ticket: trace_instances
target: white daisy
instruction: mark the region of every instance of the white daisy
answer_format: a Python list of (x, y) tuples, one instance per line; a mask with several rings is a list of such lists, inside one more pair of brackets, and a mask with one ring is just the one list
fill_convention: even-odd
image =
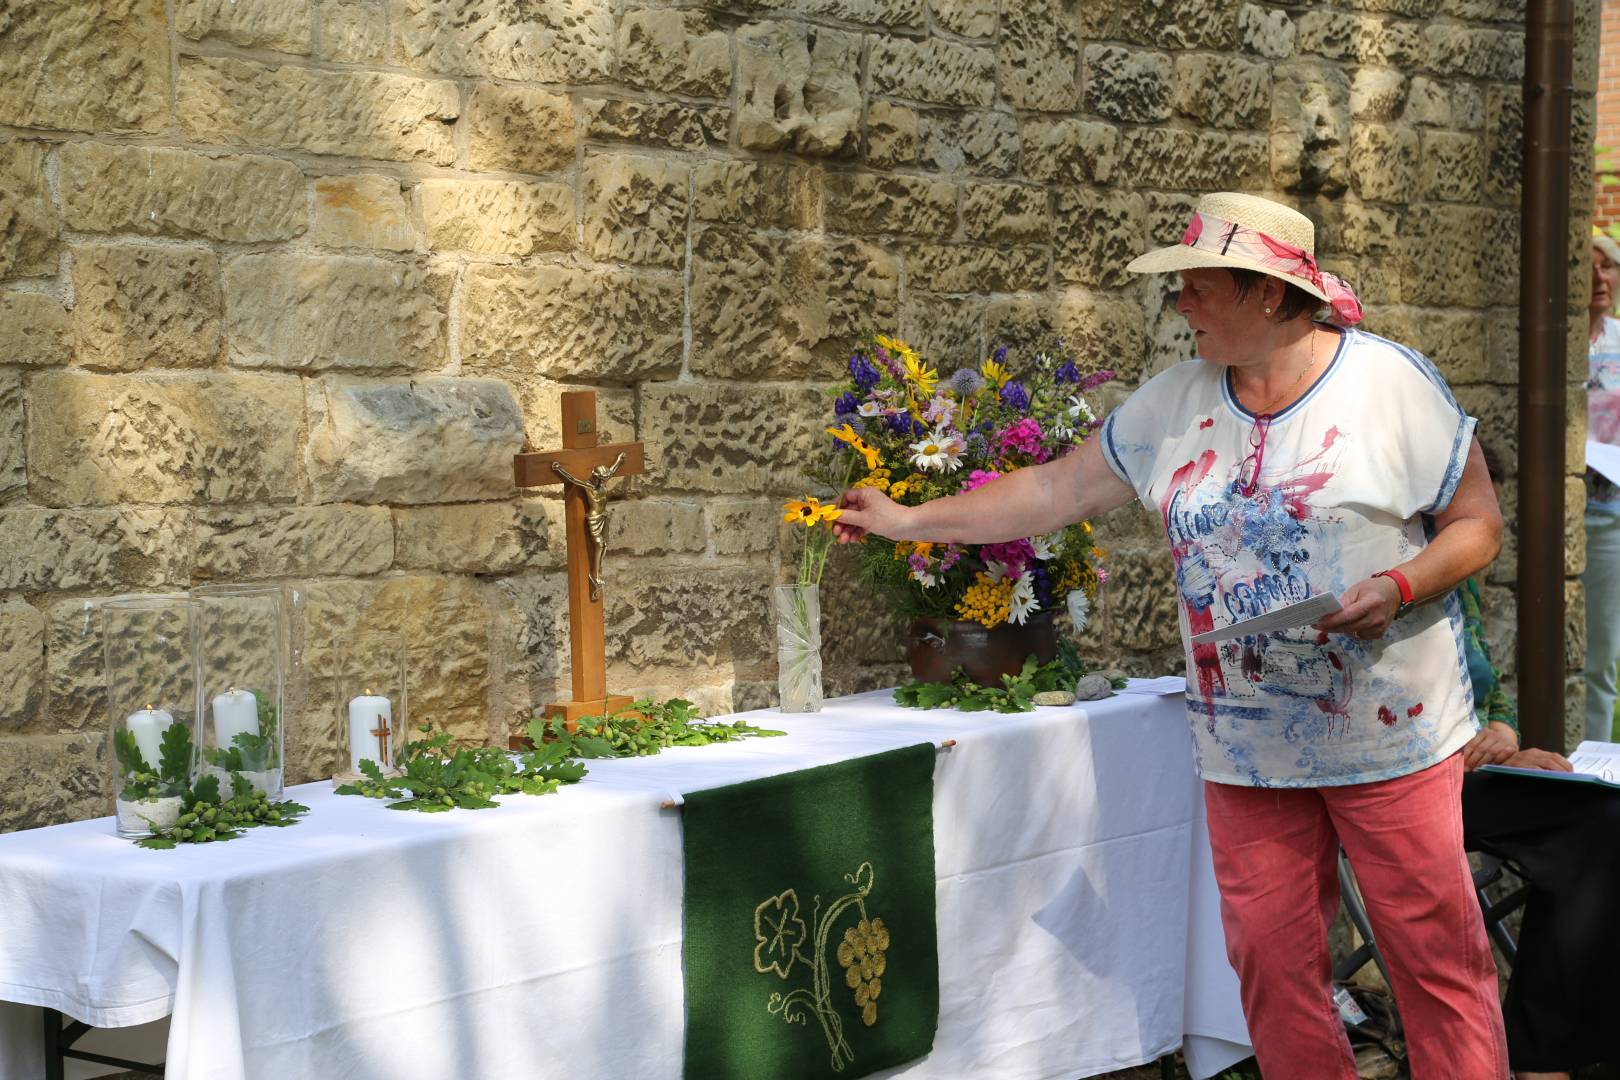
[(1009, 569), (1007, 565), (994, 559), (984, 559), (986, 577), (993, 583), (997, 582), (1009, 576)]
[(1084, 630), (1087, 624), (1089, 616), (1089, 599), (1083, 590), (1076, 589), (1067, 593), (1067, 606), (1069, 615), (1073, 624), (1074, 633), (1078, 633)]
[(1095, 416), (1089, 405), (1081, 395), (1071, 395), (1069, 399), (1071, 406), (1067, 411), (1069, 419), (1074, 423), (1084, 422), (1088, 424), (1095, 420)]
[(926, 588), (932, 588), (937, 586), (939, 582), (938, 576), (930, 570), (920, 570), (914, 569), (910, 572), (913, 579), (922, 584)]
[(873, 418), (881, 415), (881, 407), (877, 401), (870, 400), (861, 404), (858, 409), (858, 414), (863, 417), (868, 418)]
[(1051, 561), (1056, 555), (1058, 538), (1057, 534), (1036, 535), (1029, 538), (1035, 557), (1042, 561)]
[(911, 461), (919, 469), (931, 469), (943, 472), (954, 472), (960, 465), (961, 445), (954, 439), (944, 437), (937, 434), (932, 434), (909, 446), (913, 452)]
[(1032, 575), (1024, 574), (1016, 581), (1009, 597), (1009, 621), (1022, 626), (1031, 614), (1038, 610), (1038, 603), (1035, 596)]

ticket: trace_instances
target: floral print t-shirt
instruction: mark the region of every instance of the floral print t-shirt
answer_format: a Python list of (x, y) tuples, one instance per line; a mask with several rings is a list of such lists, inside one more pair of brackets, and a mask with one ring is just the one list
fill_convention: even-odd
[(1151, 379), (1115, 410), (1102, 425), (1104, 458), (1162, 523), (1170, 543), (1187, 668), (1187, 704), (1200, 776), (1209, 781), (1250, 786), (1312, 787), (1370, 782), (1405, 775), (1438, 763), (1465, 744), (1477, 729), (1455, 595), (1411, 609), (1377, 642), (1301, 627), (1193, 646), (1190, 637), (1324, 593), (1340, 596), (1354, 584), (1413, 557), (1427, 543), (1420, 515), (1444, 511), (1459, 484), (1476, 422), (1462, 411), (1434, 366), (1413, 350), (1364, 332), (1347, 330), (1325, 370), (1298, 401), (1274, 415), (1257, 477), (1245, 463), (1257, 434), (1253, 416), (1236, 400), (1227, 369), (1201, 360), (1186, 361)]

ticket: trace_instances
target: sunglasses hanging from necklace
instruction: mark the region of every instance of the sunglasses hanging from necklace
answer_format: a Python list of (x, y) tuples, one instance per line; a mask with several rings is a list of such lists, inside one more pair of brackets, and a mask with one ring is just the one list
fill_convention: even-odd
[(1315, 364), (1317, 332), (1314, 327), (1310, 330), (1311, 338), (1310, 357), (1307, 364), (1292, 383), (1272, 399), (1260, 410), (1253, 414), (1253, 422), (1249, 436), (1250, 452), (1240, 464), (1236, 484), (1237, 492), (1247, 498), (1253, 496), (1258, 488), (1263, 463), (1266, 440), (1274, 415), (1271, 410), (1285, 397), (1298, 387)]

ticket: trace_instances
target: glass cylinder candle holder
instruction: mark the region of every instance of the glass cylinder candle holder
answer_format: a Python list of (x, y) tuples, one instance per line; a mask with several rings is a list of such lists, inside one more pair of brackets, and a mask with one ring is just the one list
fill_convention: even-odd
[(334, 710), (338, 759), (333, 781), (344, 784), (362, 776), (362, 762), (374, 762), (384, 775), (397, 775), (396, 761), (407, 740), (408, 707), (406, 647), (403, 633), (398, 627), (358, 627), (339, 646), (337, 671), (334, 677)]
[(283, 718), (287, 636), (283, 587), (278, 585), (219, 585), (194, 587), (189, 593), (197, 604), (201, 707), (198, 739), (202, 774), (218, 776), (222, 795), (229, 797), (235, 790), (237, 777), (273, 802), (283, 794), (284, 760)]
[(182, 811), (182, 796), (196, 769), (196, 730), (200, 698), (197, 670), (197, 603), (184, 595), (157, 595), (144, 597), (120, 597), (101, 604), (104, 663), (113, 752), (116, 828), (120, 837), (139, 838), (172, 826)]

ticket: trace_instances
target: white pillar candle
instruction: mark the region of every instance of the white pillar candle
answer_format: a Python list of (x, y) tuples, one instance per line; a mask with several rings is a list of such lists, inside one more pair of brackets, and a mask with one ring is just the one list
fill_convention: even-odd
[(233, 689), (213, 697), (211, 702), (214, 728), (215, 744), (221, 750), (229, 749), (233, 744), (235, 736), (242, 733), (258, 736), (260, 732), (258, 716), (258, 700), (252, 691)]
[(380, 739), (374, 732), (381, 728), (392, 730), (391, 704), (388, 697), (370, 694), (369, 689), (366, 693), (351, 699), (348, 705), (350, 745), (350, 769), (358, 774), (361, 760), (372, 760), (384, 768), (390, 767), (394, 750), (386, 738)]
[(125, 726), (134, 737), (146, 765), (156, 773), (160, 768), (162, 735), (174, 721), (172, 714), (165, 710), (148, 707), (130, 714), (126, 719)]

